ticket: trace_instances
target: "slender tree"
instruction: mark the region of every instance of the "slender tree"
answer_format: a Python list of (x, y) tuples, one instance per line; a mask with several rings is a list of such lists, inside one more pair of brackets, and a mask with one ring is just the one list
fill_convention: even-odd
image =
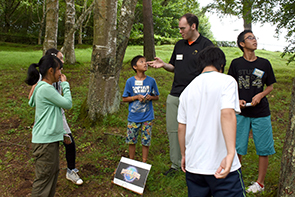
[(39, 25), (40, 25), (38, 37), (38, 45), (41, 45), (42, 41), (42, 34), (44, 26), (45, 19), (46, 15), (46, 5), (45, 0), (43, 0), (42, 3), (42, 12), (43, 10), (42, 14), (42, 18), (40, 19), (39, 20)]
[(59, 2), (58, 0), (46, 0), (46, 22), (45, 37), (43, 45), (43, 54), (45, 54), (46, 50), (50, 49), (51, 48), (57, 48), (57, 39), (58, 21)]
[(135, 10), (137, 2), (137, 0), (124, 0), (121, 7), (120, 12), (118, 28), (117, 40), (116, 59), (116, 64), (118, 69), (117, 75), (117, 79), (119, 79), (120, 71), (122, 67), (123, 61), (123, 60), (128, 43), (132, 27), (134, 22), (135, 16)]
[(75, 32), (70, 32), (73, 27), (74, 27), (75, 23), (75, 0), (64, 0), (66, 1), (66, 5), (65, 28), (65, 38), (63, 52), (65, 56), (65, 62), (69, 64), (74, 64), (76, 61), (74, 45), (75, 47)]
[[(44, 27), (45, 20), (46, 14), (46, 4), (45, 0), (40, 1), (42, 2), (35, 4), (33, 1), (31, 4), (31, 13), (32, 21), (35, 25), (39, 26), (38, 41), (38, 45), (41, 45), (42, 43), (42, 35)], [(34, 12), (36, 12), (37, 18), (39, 20), (35, 21), (32, 16)], [(39, 9), (40, 3), (42, 6), (42, 16), (40, 17)]]
[(153, 60), (156, 55), (155, 55), (154, 36), (153, 24), (152, 5), (152, 0), (143, 0), (143, 25), (144, 43), (144, 56), (145, 56), (147, 60)]
[[(78, 44), (82, 44), (83, 40), (82, 42), (83, 39), (82, 37), (83, 35), (83, 24), (81, 23), (79, 27), (79, 31)], [(87, 8), (87, 2), (89, 1), (85, 0), (84, 3), (84, 5), (82, 9), (82, 13), (83, 11), (84, 13)]]
[(247, 30), (252, 30), (252, 19), (253, 21), (252, 14), (252, 7), (254, 2), (252, 1), (254, 0), (244, 0), (240, 1), (242, 2), (242, 16), (244, 24), (242, 25), (244, 25), (244, 29)]
[(76, 63), (74, 45), (74, 40), (75, 42), (74, 36), (75, 32), (79, 29), (80, 26), (91, 13), (94, 7), (94, 2), (85, 10), (84, 10), (76, 22), (76, 23), (73, 24), (67, 32), (65, 37), (64, 44), (61, 50), (62, 53), (67, 54), (67, 49), (70, 49), (71, 53), (66, 56), (65, 57), (70, 59), (70, 60), (66, 62), (70, 64), (74, 64)]

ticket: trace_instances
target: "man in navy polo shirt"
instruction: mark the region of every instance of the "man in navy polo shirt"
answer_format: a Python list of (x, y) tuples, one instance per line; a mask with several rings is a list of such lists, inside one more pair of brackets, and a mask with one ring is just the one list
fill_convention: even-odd
[(156, 56), (154, 61), (147, 62), (149, 65), (155, 68), (160, 68), (162, 67), (166, 70), (170, 72), (174, 72), (174, 78), (171, 91), (167, 98), (166, 105), (166, 127), (169, 139), (170, 149), (170, 159), (172, 163), (171, 167), (168, 171), (163, 174), (167, 175), (173, 173), (180, 169), (181, 163), (181, 154), (178, 139), (178, 126), (177, 117), (179, 101), (179, 97), (184, 89), (195, 77), (201, 73), (200, 69), (196, 62), (196, 54), (208, 46), (213, 46), (213, 43), (208, 39), (204, 37), (199, 33), (198, 28), (199, 22), (198, 17), (192, 14), (187, 13), (180, 18), (179, 23), (179, 29), (183, 39), (178, 41), (175, 46), (174, 50), (169, 63), (165, 63), (165, 62)]

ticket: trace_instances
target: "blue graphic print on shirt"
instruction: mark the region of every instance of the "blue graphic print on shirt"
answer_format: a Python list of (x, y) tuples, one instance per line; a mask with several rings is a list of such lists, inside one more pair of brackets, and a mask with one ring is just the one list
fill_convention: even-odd
[[(121, 96), (126, 97), (135, 96), (139, 94), (140, 94), (144, 96), (148, 94), (157, 96), (159, 93), (156, 82), (152, 77), (147, 76), (145, 80), (141, 81), (136, 80), (135, 77), (132, 77), (127, 80), (126, 83), (123, 95)], [(128, 121), (133, 122), (141, 122), (150, 121), (154, 119), (154, 115), (153, 110), (152, 101), (150, 101), (140, 102), (139, 100), (135, 100), (135, 101), (129, 103), (129, 110)]]

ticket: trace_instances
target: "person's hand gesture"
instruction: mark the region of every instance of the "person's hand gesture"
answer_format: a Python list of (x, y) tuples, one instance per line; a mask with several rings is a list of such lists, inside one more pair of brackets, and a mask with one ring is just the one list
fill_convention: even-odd
[(60, 78), (62, 83), (63, 82), (67, 80), (67, 79), (65, 75), (63, 74), (62, 73)]
[(147, 62), (148, 65), (154, 68), (159, 68), (164, 67), (164, 63), (163, 60), (159, 59), (161, 58), (155, 57), (155, 59), (156, 60)]

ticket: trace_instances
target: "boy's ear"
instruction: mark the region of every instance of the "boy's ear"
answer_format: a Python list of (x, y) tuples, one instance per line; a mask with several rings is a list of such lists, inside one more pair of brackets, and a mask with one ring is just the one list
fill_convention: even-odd
[(138, 66), (134, 65), (132, 66), (136, 71), (136, 67)]
[(240, 44), (241, 47), (242, 45), (243, 49), (245, 47), (245, 43), (243, 42), (238, 43)]

